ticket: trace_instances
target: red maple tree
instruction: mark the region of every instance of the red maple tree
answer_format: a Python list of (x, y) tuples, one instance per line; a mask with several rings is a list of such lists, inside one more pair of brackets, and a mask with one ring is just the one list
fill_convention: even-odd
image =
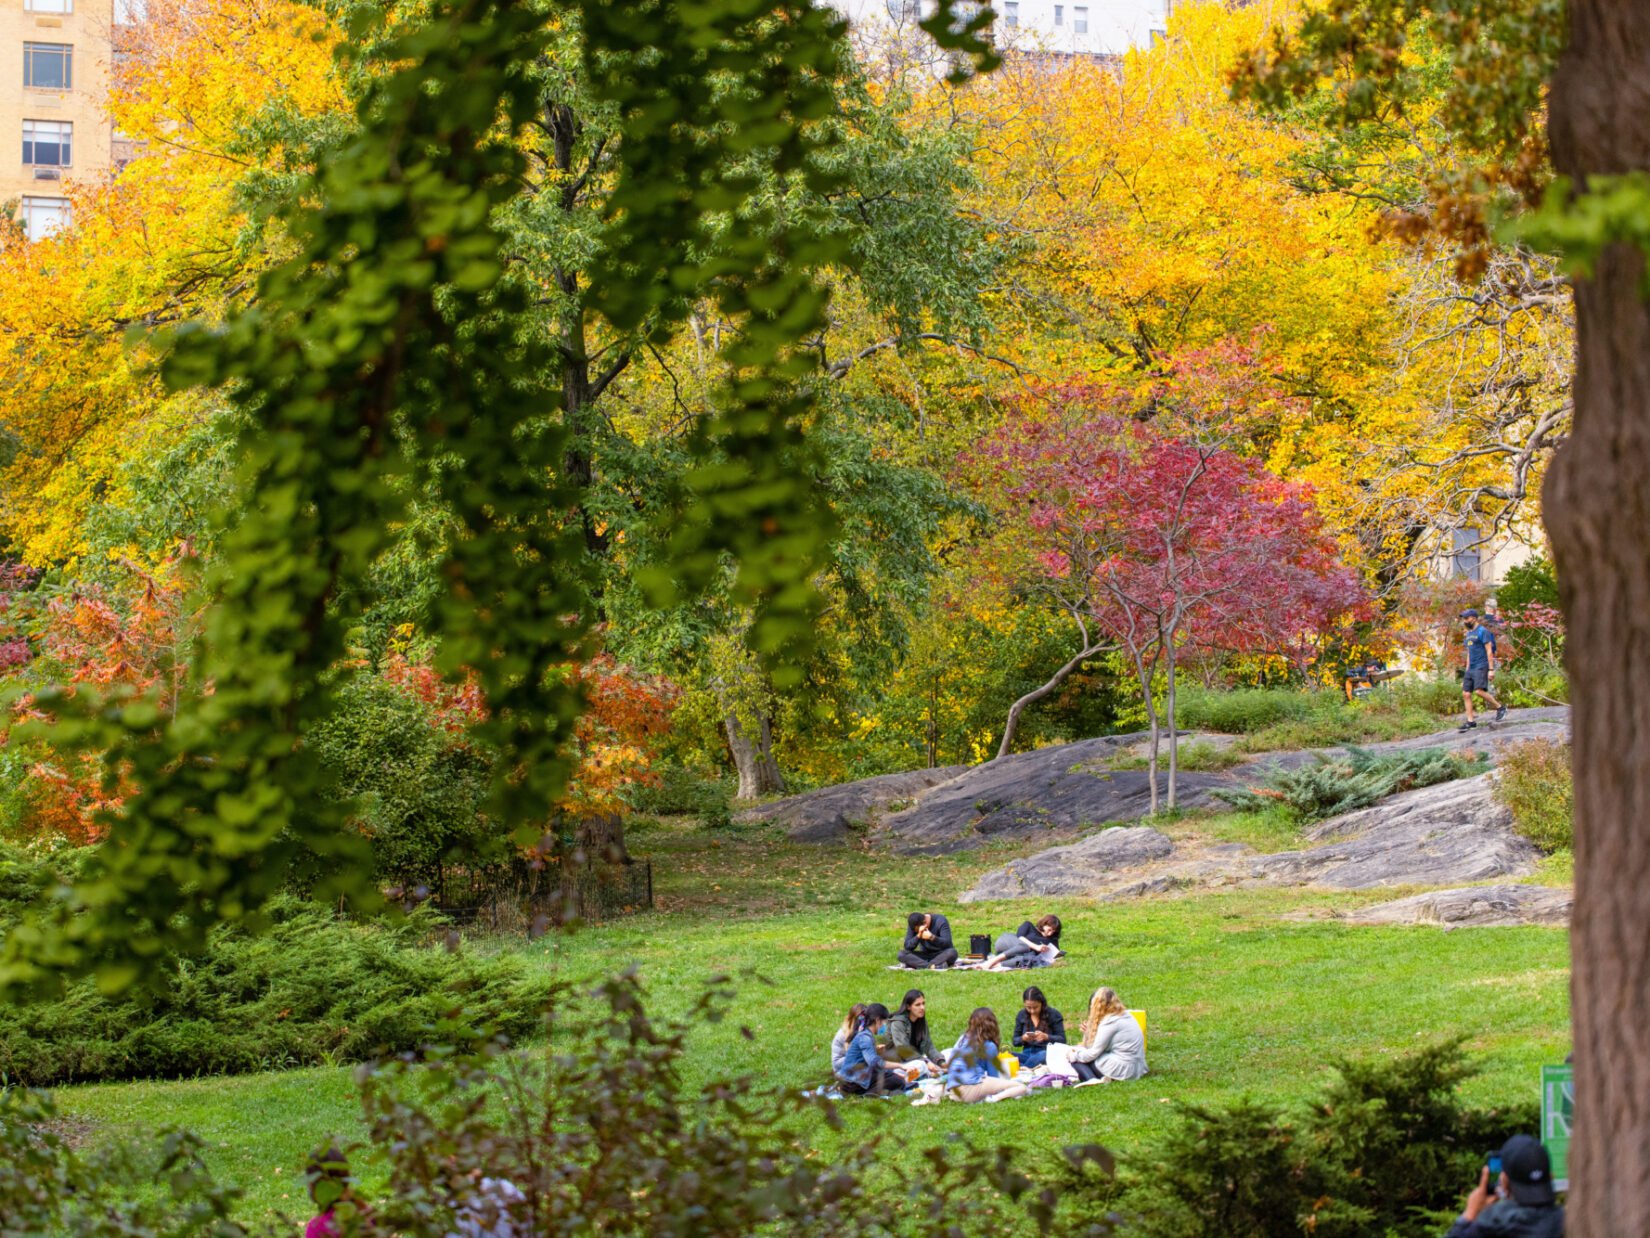
[[(1006, 563), (1017, 565), (1029, 588), (1073, 617), (1084, 648), (1046, 684), (1014, 704), (999, 755), (1006, 754), (1019, 711), (1049, 691), (1084, 659), (1106, 649), (1124, 651), (1139, 677), (1151, 728), (1151, 810), (1157, 811), (1159, 738), (1164, 724), (1170, 732), (1167, 807), (1175, 805), (1177, 761), (1174, 727), (1176, 668), (1186, 650), (1296, 654), (1317, 633), (1368, 605), (1358, 576), (1343, 565), (1307, 488), (1280, 479), (1233, 447), (1246, 441), (1256, 419), (1280, 398), (1253, 376), (1260, 371), (1243, 349), (1192, 354), (1169, 367), (1165, 380), (1144, 390), (1111, 382), (1074, 383), (1051, 389), (1013, 415), (980, 454), (1008, 520)], [(1160, 717), (1151, 689), (1160, 669), (1167, 675), (1164, 717)]]

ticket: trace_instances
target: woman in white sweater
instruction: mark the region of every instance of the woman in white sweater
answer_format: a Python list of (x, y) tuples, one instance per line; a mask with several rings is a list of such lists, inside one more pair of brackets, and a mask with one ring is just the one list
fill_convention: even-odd
[(1081, 1043), (1069, 1047), (1066, 1057), (1083, 1082), (1125, 1081), (1138, 1078), (1147, 1073), (1144, 1036), (1137, 1022), (1111, 988), (1103, 986), (1092, 995), (1083, 1025)]

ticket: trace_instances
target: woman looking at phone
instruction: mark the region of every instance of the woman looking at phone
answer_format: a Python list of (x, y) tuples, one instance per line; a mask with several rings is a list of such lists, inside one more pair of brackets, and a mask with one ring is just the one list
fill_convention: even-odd
[(1022, 1067), (1033, 1068), (1045, 1064), (1048, 1044), (1065, 1043), (1066, 1033), (1062, 1013), (1049, 1006), (1043, 992), (1036, 986), (1029, 986), (1022, 994), (1022, 1008), (1017, 1012), (1012, 1041), (1016, 1055)]

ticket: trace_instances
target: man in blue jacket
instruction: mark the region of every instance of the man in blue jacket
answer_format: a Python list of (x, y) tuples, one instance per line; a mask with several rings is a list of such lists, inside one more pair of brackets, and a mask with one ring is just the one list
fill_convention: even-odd
[(1467, 609), (1462, 615), (1466, 630), (1467, 666), (1463, 680), (1463, 695), (1467, 720), (1458, 730), (1465, 732), (1478, 726), (1474, 716), (1474, 694), (1481, 696), (1496, 709), (1495, 721), (1500, 722), (1506, 714), (1506, 707), (1491, 693), (1490, 686), (1495, 670), (1496, 640), (1490, 629), (1480, 622), (1479, 612), (1475, 609)]
[(1564, 1209), (1556, 1204), (1549, 1155), (1537, 1138), (1518, 1134), (1507, 1141), (1500, 1153), (1502, 1170), (1496, 1182), (1491, 1183), (1488, 1166), (1481, 1173), (1479, 1185), (1470, 1193), (1465, 1208), (1445, 1238), (1563, 1238), (1565, 1221)]

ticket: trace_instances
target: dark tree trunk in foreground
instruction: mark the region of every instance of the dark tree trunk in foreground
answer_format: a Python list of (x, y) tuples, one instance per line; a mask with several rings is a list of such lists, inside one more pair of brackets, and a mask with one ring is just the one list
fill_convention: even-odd
[[(1568, 627), (1568, 658), (1573, 706), (1575, 791), (1575, 907), (1572, 934), (1572, 1001), (1577, 1088), (1568, 1234), (1573, 1238), (1650, 1234), (1650, 735), (1650, 313), (1640, 291), (1645, 265), (1639, 252), (1617, 245), (1575, 289), (1577, 346), (1573, 434), (1554, 459), (1545, 487), (1545, 517), (1557, 560)], [(1571, 0), (1571, 43), (1551, 88), (1550, 137), (1555, 166), (1573, 178), (1650, 169), (1650, 0)]]

